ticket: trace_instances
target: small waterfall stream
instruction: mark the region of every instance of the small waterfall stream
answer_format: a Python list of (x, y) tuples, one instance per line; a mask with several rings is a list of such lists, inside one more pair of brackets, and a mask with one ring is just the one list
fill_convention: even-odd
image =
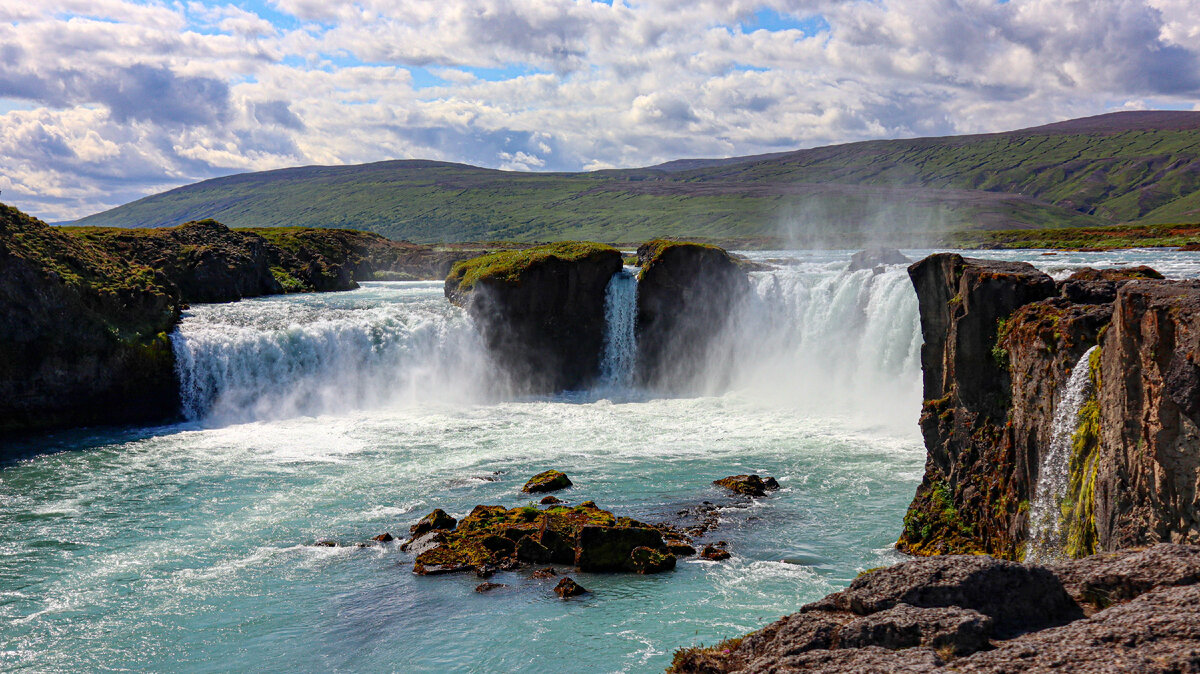
[(1073, 437), (1077, 428), (1080, 409), (1090, 393), (1089, 358), (1097, 347), (1093, 346), (1077, 362), (1061, 392), (1052, 421), (1050, 445), (1040, 464), (1034, 500), (1031, 506), (1029, 542), (1025, 561), (1044, 562), (1062, 557), (1064, 546), (1060, 505), (1065, 496), (1069, 481), (1069, 466)]
[(601, 384), (609, 388), (627, 389), (631, 386), (637, 352), (636, 329), (638, 283), (632, 269), (627, 267), (613, 276), (606, 289), (605, 308), (606, 322), (604, 352), (601, 364)]

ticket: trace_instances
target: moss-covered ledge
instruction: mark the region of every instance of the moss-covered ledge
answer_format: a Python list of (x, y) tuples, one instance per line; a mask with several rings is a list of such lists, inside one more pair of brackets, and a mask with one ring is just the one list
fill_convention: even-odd
[(480, 283), (508, 285), (517, 285), (531, 269), (551, 262), (572, 263), (615, 256), (617, 260), (621, 259), (620, 252), (612, 246), (593, 242), (566, 241), (535, 246), (527, 249), (501, 251), (472, 258), (455, 263), (446, 279), (446, 296), (459, 304)]

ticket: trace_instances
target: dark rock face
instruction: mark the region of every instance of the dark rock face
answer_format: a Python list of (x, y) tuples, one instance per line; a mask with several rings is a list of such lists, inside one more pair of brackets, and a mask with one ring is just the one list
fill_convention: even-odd
[[(452, 272), (446, 283), (446, 297), (467, 309), (481, 333), (492, 357), (509, 376), (514, 390), (521, 393), (545, 394), (585, 387), (598, 376), (605, 329), (605, 297), (608, 283), (622, 268), (621, 254), (615, 248), (598, 247), (578, 256), (537, 248), (518, 252), (506, 266), (484, 275), (468, 287), (464, 287), (463, 277)], [(534, 258), (530, 263), (525, 254)]]
[(170, 418), (178, 412), (178, 387), (174, 372), (174, 357), (167, 334), (173, 329), (181, 307), (178, 292), (163, 276), (146, 267), (110, 255), (0, 203), (0, 439), (19, 433), (83, 425), (149, 422)]
[(1200, 541), (1197, 486), (1200, 482), (1200, 367), (1195, 364), (1200, 328), (1194, 319), (1200, 306), (1200, 283), (1157, 280), (1153, 269), (1081, 270), (1058, 284), (1028, 265), (977, 261), (942, 253), (912, 265), (909, 272), (918, 293), (924, 341), (922, 353), (925, 399), (920, 423), (928, 452), (926, 475), (906, 517), (900, 548), (915, 554), (978, 552), (1019, 559), (1028, 533), (1028, 509), (1036, 487), (1041, 460), (1051, 441), (1053, 416), (1065, 383), (1087, 349), (1099, 344), (1100, 352), (1086, 365), (1099, 392), (1085, 404), (1071, 455), (1065, 549), (1072, 557), (1157, 541)]
[[(678, 650), (669, 672), (912, 672), (953, 671), (997, 673), (1034, 671), (1165, 672), (1200, 671), (1200, 585), (1196, 584), (1199, 547), (1163, 544), (1146, 550), (1072, 560), (1049, 568), (971, 556), (950, 556), (909, 562), (861, 576), (848, 589), (808, 605), (757, 632), (712, 646)], [(1116, 589), (1101, 606), (1091, 601), (1100, 586)]]
[(876, 247), (867, 249), (854, 253), (851, 257), (850, 263), (847, 270), (852, 272), (867, 269), (872, 269), (886, 265), (909, 264), (913, 261), (895, 248)]
[(579, 530), (575, 561), (580, 570), (586, 572), (599, 572), (629, 570), (632, 566), (631, 556), (636, 549), (643, 548), (659, 549), (664, 547), (661, 532), (647, 527), (627, 527), (585, 526)]
[(1109, 550), (1159, 541), (1200, 542), (1200, 296), (1200, 282), (1134, 281), (1123, 286), (1117, 293), (1112, 324), (1103, 341), (1100, 368), (1100, 435), (1096, 479), (1095, 523), (1101, 549)]
[[(729, 361), (723, 355), (728, 348), (722, 338), (741, 303), (750, 291), (749, 277), (724, 250), (713, 246), (660, 240), (646, 243), (638, 249), (638, 261), (642, 268), (639, 279), (637, 328), (638, 334), (637, 376), (641, 384), (657, 389), (688, 393), (706, 387), (723, 388), (725, 381), (707, 382), (700, 380), (698, 363), (719, 363)], [(731, 373), (717, 374), (717, 379), (726, 380)]]

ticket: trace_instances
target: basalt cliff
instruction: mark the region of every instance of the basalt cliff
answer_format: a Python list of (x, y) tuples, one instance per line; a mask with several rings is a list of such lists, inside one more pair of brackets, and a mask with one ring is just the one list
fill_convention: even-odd
[[(919, 422), (928, 452), (924, 479), (905, 518), (899, 549), (914, 554), (986, 553), (1009, 559), (1023, 559), (1028, 552), (1033, 507), (1039, 480), (1065, 479), (1066, 490), (1049, 504), (1055, 536), (1051, 553), (1072, 557), (1161, 542), (1200, 543), (1198, 516), (1200, 469), (1200, 281), (1166, 281), (1152, 269), (1082, 270), (1058, 282), (1027, 264), (969, 259), (953, 254), (937, 254), (913, 264), (908, 271), (918, 294), (923, 341), (924, 404)], [(1088, 393), (1077, 410), (1067, 410), (1068, 450), (1057, 464), (1047, 461), (1068, 376), (1077, 368), (1088, 368)]]
[(455, 260), (475, 254), (468, 251), (443, 251), (385, 239), (379, 235), (345, 230), (282, 229), (242, 231), (208, 220), (160, 230), (52, 227), (0, 203), (0, 440), (28, 432), (95, 424), (154, 423), (178, 414), (178, 386), (169, 336), (188, 303), (225, 302), (263, 295), (351, 289), (360, 281), (381, 278), (441, 278)]

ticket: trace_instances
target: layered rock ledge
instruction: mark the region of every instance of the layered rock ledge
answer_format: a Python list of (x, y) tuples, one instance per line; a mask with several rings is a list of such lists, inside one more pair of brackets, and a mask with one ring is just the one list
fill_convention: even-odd
[[(1076, 367), (1088, 367), (1093, 391), (1081, 408), (1071, 440), (1067, 494), (1061, 503), (1062, 553), (1072, 556), (1162, 542), (1200, 542), (1200, 426), (1200, 282), (1163, 280), (1153, 269), (1083, 270), (1058, 283), (1029, 264), (968, 259), (954, 254), (937, 254), (908, 268), (918, 295), (923, 336), (922, 359), (924, 398), (920, 424), (928, 453), (924, 478), (905, 518), (899, 549), (914, 554), (985, 553), (1012, 559), (1023, 558), (1029, 538), (1031, 506), (1065, 382)], [(1079, 363), (1083, 354), (1098, 345), (1089, 362)]]
[(1177, 672), (1200, 671), (1200, 547), (1162, 543), (1149, 549), (1099, 555), (1049, 566), (1026, 565), (982, 556), (948, 556), (925, 558), (862, 574), (845, 590), (808, 605), (757, 632), (709, 646), (678, 650), (668, 673), (877, 672)]

